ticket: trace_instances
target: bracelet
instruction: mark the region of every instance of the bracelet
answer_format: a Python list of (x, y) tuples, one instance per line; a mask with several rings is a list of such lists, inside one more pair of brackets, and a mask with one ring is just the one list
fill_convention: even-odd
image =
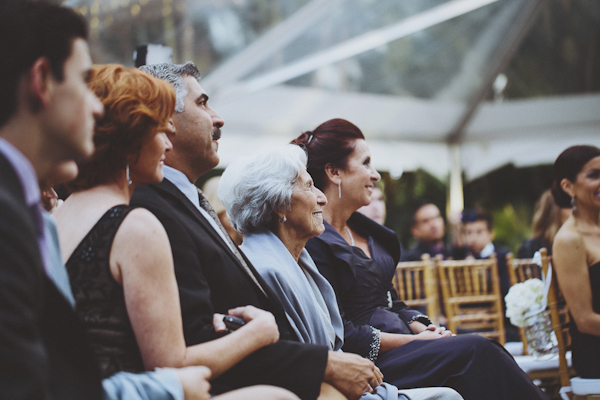
[(378, 357), (379, 352), (380, 348), (381, 338), (381, 332), (380, 330), (373, 327), (371, 327), (373, 335), (373, 341), (370, 345), (370, 348), (369, 353), (367, 357), (370, 361), (375, 361)]
[(408, 325), (409, 325), (415, 321), (420, 322), (426, 326), (433, 324), (433, 323), (427, 315), (422, 314), (418, 314), (414, 316), (408, 321)]

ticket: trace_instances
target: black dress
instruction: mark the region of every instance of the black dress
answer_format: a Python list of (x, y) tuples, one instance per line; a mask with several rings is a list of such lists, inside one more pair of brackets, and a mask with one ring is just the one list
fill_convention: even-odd
[[(395, 233), (358, 213), (354, 213), (348, 222), (350, 227), (368, 239), (372, 260), (357, 247), (348, 245), (344, 238), (326, 222), (324, 234), (308, 241), (306, 247), (320, 271), (330, 282), (336, 292), (345, 325), (345, 341), (343, 350), (368, 356), (374, 342), (373, 326), (384, 332), (408, 333), (408, 323), (415, 318), (420, 319), (419, 313), (409, 308), (399, 300), (391, 282), (400, 253), (400, 249)], [(518, 366), (510, 354), (497, 342), (477, 335), (463, 335), (433, 340), (416, 340), (378, 356), (375, 362), (384, 374), (384, 380), (401, 388), (444, 386), (453, 388), (462, 395), (465, 400), (548, 399), (545, 395)]]
[[(591, 379), (600, 379), (600, 336), (580, 333), (574, 321), (570, 328), (570, 332), (572, 339), (572, 356), (573, 366), (578, 375), (582, 378)], [(592, 305), (594, 313), (600, 313), (600, 262), (589, 267), (589, 274), (592, 293)]]
[(126, 310), (123, 287), (115, 281), (110, 270), (110, 253), (114, 238), (119, 227), (126, 216), (134, 207), (119, 205), (108, 210), (85, 237), (72, 254), (66, 264), (76, 304), (76, 310), (86, 327), (94, 350), (98, 357), (103, 379), (119, 371), (133, 372), (141, 372), (145, 371), (141, 354)]

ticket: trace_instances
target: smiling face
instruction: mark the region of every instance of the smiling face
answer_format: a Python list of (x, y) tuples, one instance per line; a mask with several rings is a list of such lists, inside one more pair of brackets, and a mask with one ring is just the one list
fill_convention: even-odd
[(59, 160), (74, 159), (78, 160), (91, 154), (95, 148), (92, 139), (94, 130), (95, 118), (103, 115), (103, 107), (101, 102), (87, 86), (87, 81), (90, 75), (91, 61), (87, 44), (83, 39), (78, 38), (73, 41), (71, 56), (65, 61), (63, 69), (65, 77), (60, 82), (51, 77), (52, 90), (47, 110), (44, 114), (42, 123), (49, 134), (49, 144), (59, 149)]
[(184, 111), (173, 115), (173, 119), (176, 130), (173, 141), (174, 150), (172, 163), (168, 157), (167, 165), (175, 165), (186, 174), (191, 181), (195, 181), (200, 176), (217, 166), (219, 162), (218, 151), (218, 140), (220, 136), (220, 128), (225, 124), (217, 112), (208, 105), (208, 95), (193, 76), (187, 76), (183, 78), (188, 88), (188, 92), (184, 99)]
[(171, 135), (174, 131), (174, 126), (170, 120), (168, 126), (153, 135), (144, 142), (138, 155), (133, 162), (129, 163), (130, 171), (130, 179), (137, 185), (141, 184), (158, 183), (163, 180), (163, 172), (162, 168), (164, 164), (165, 156), (166, 152), (173, 147), (167, 135)]
[(291, 200), (290, 212), (285, 213), (287, 220), (285, 223), (286, 228), (294, 230), (296, 237), (307, 240), (312, 237), (320, 235), (324, 230), (322, 211), (323, 206), (327, 205), (327, 200), (325, 196), (319, 189), (314, 186), (311, 176), (304, 169), (300, 174), (299, 178), (295, 185)]
[[(565, 179), (563, 179), (563, 187), (570, 196), (576, 198), (577, 204), (579, 206), (590, 207), (596, 210), (600, 210), (600, 156), (599, 156), (592, 159), (585, 164), (582, 169), (577, 175), (576, 181), (572, 183)], [(566, 183), (568, 187), (564, 187)]]
[(370, 150), (364, 139), (357, 139), (354, 151), (348, 156), (348, 160), (346, 168), (340, 171), (341, 186), (342, 194), (342, 200), (355, 206), (355, 210), (365, 205), (370, 204), (375, 181), (379, 181), (381, 177), (379, 173), (371, 166), (371, 159)]

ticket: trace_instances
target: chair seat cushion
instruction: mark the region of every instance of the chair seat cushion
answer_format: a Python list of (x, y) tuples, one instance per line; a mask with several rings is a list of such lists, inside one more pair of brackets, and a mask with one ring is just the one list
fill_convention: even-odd
[(573, 394), (579, 395), (583, 395), (600, 394), (600, 379), (585, 379), (577, 377), (573, 377), (575, 378), (571, 378), (571, 386)]

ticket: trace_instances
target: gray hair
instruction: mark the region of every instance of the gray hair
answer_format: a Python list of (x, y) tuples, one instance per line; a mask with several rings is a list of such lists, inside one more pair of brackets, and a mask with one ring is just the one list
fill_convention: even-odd
[(290, 210), (292, 194), (301, 172), (306, 170), (307, 156), (304, 150), (296, 145), (289, 144), (284, 146), (267, 149), (259, 152), (251, 156), (239, 159), (230, 164), (223, 173), (219, 186), (219, 195), (233, 227), (240, 233), (250, 232), (265, 228), (272, 229), (278, 221), (277, 212), (285, 212)]
[(193, 62), (188, 62), (184, 64), (176, 64), (164, 63), (140, 66), (139, 69), (159, 79), (167, 81), (174, 87), (176, 95), (176, 102), (175, 111), (180, 113), (184, 111), (184, 103), (183, 101), (188, 92), (188, 86), (184, 83), (183, 78), (189, 76), (193, 77), (198, 80), (200, 80), (201, 76), (199, 71)]

